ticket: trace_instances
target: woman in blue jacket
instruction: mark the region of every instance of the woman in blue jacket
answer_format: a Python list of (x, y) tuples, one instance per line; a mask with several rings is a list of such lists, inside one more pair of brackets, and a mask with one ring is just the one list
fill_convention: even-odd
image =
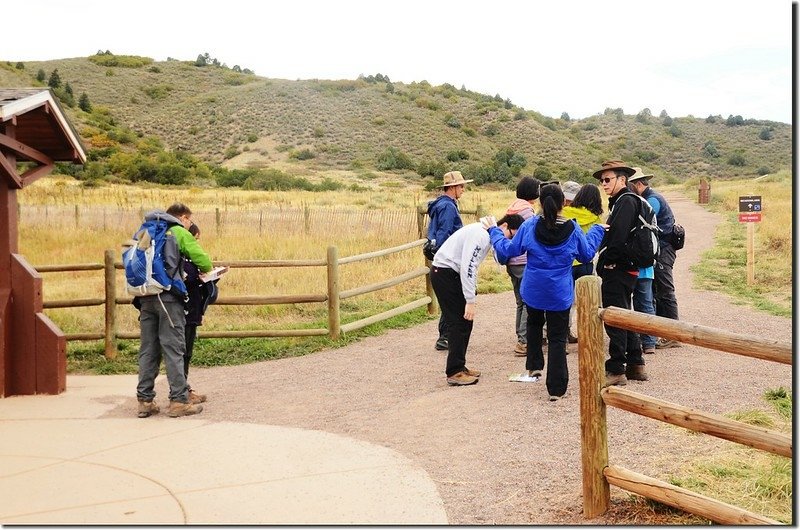
[(521, 296), (527, 307), (527, 348), (526, 369), (532, 377), (540, 377), (544, 364), (542, 345), (543, 325), (547, 322), (548, 358), (546, 384), (551, 401), (556, 401), (566, 393), (568, 382), (568, 371), (566, 359), (566, 349), (569, 325), (569, 312), (574, 296), (574, 282), (572, 274), (572, 264), (575, 259), (582, 262), (591, 261), (604, 235), (604, 225), (594, 224), (585, 235), (576, 222), (561, 215), (564, 204), (564, 195), (559, 185), (550, 184), (542, 187), (539, 199), (544, 212), (525, 221), (511, 240), (496, 226), (489, 228), (491, 242), (500, 260), (526, 253), (527, 261), (520, 290)]

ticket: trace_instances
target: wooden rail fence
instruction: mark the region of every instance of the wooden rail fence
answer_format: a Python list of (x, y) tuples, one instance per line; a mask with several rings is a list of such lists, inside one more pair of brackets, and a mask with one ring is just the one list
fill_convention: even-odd
[[(240, 296), (220, 297), (215, 303), (219, 305), (258, 305), (312, 303), (327, 303), (328, 323), (327, 328), (301, 329), (270, 329), (231, 331), (203, 331), (197, 335), (201, 338), (287, 337), (318, 336), (327, 335), (335, 341), (344, 333), (351, 332), (427, 305), (428, 313), (433, 314), (436, 310), (435, 299), (428, 277), (430, 268), (422, 266), (384, 281), (343, 291), (339, 290), (339, 266), (389, 255), (422, 246), (424, 239), (419, 239), (398, 246), (367, 253), (339, 258), (336, 246), (328, 247), (326, 259), (310, 260), (280, 260), (218, 261), (215, 265), (237, 268), (282, 267), (325, 267), (327, 276), (327, 288), (325, 293), (260, 296)], [(140, 332), (119, 332), (116, 322), (116, 305), (131, 304), (133, 298), (118, 296), (116, 288), (116, 271), (123, 268), (122, 262), (114, 261), (119, 252), (106, 250), (103, 264), (40, 265), (34, 268), (40, 273), (103, 270), (105, 282), (104, 297), (82, 299), (47, 301), (43, 303), (44, 309), (105, 306), (105, 328), (103, 332), (66, 333), (66, 341), (105, 340), (104, 355), (111, 360), (117, 356), (117, 339), (140, 339)], [(342, 300), (388, 288), (421, 276), (426, 276), (426, 296), (387, 311), (345, 324), (340, 322), (340, 304)]]
[(604, 387), (605, 379), (604, 323), (621, 328), (749, 357), (792, 365), (792, 347), (790, 343), (738, 334), (613, 307), (601, 308), (600, 279), (596, 276), (585, 276), (576, 281), (576, 297), (579, 334), (579, 370), (584, 512), (585, 517), (594, 518), (606, 512), (610, 505), (610, 484), (651, 499), (722, 524), (782, 524), (769, 518), (665, 482), (608, 463), (606, 407), (611, 406), (647, 417), (786, 457), (792, 458), (792, 436), (671, 403), (619, 387)]

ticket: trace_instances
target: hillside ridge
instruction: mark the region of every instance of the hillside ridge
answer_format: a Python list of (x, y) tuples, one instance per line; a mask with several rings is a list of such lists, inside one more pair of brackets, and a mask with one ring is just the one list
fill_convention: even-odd
[[(166, 150), (188, 152), (206, 163), (232, 168), (276, 169), (292, 175), (363, 181), (389, 176), (406, 183), (432, 184), (447, 170), (458, 169), (482, 182), (510, 182), (521, 173), (586, 182), (603, 159), (620, 158), (674, 182), (698, 177), (727, 178), (755, 176), (791, 167), (791, 125), (734, 116), (670, 117), (666, 110), (641, 109), (630, 115), (617, 108), (583, 119), (551, 118), (516, 105), (499, 95), (491, 96), (448, 85), (432, 86), (425, 81), (403, 84), (378, 74), (351, 80), (277, 80), (213, 65), (197, 66), (190, 61), (142, 59), (133, 67), (99, 65), (89, 57), (19, 63), (5, 62), (0, 69), (0, 86), (48, 86), (36, 77), (57, 70), (62, 83), (68, 83), (76, 99), (85, 92), (94, 108), (106, 112), (109, 120), (140, 138), (155, 136)], [(105, 149), (118, 140), (74, 103), (66, 109), (88, 149)]]

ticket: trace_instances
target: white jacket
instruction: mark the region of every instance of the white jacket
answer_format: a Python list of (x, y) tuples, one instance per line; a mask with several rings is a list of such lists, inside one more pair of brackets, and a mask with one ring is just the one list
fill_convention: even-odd
[(479, 264), (483, 261), (491, 247), (489, 235), (480, 222), (475, 222), (464, 226), (451, 235), (436, 252), (432, 265), (439, 268), (449, 268), (460, 273), (462, 292), (467, 303), (475, 303), (478, 271)]

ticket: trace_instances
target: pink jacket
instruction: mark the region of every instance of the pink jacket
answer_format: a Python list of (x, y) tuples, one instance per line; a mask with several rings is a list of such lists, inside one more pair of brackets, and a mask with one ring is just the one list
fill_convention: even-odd
[[(535, 214), (531, 203), (522, 199), (517, 199), (506, 209), (506, 215), (519, 214), (526, 220), (530, 218)], [(523, 265), (527, 263), (527, 254), (522, 254), (522, 255), (510, 258), (507, 265)]]

